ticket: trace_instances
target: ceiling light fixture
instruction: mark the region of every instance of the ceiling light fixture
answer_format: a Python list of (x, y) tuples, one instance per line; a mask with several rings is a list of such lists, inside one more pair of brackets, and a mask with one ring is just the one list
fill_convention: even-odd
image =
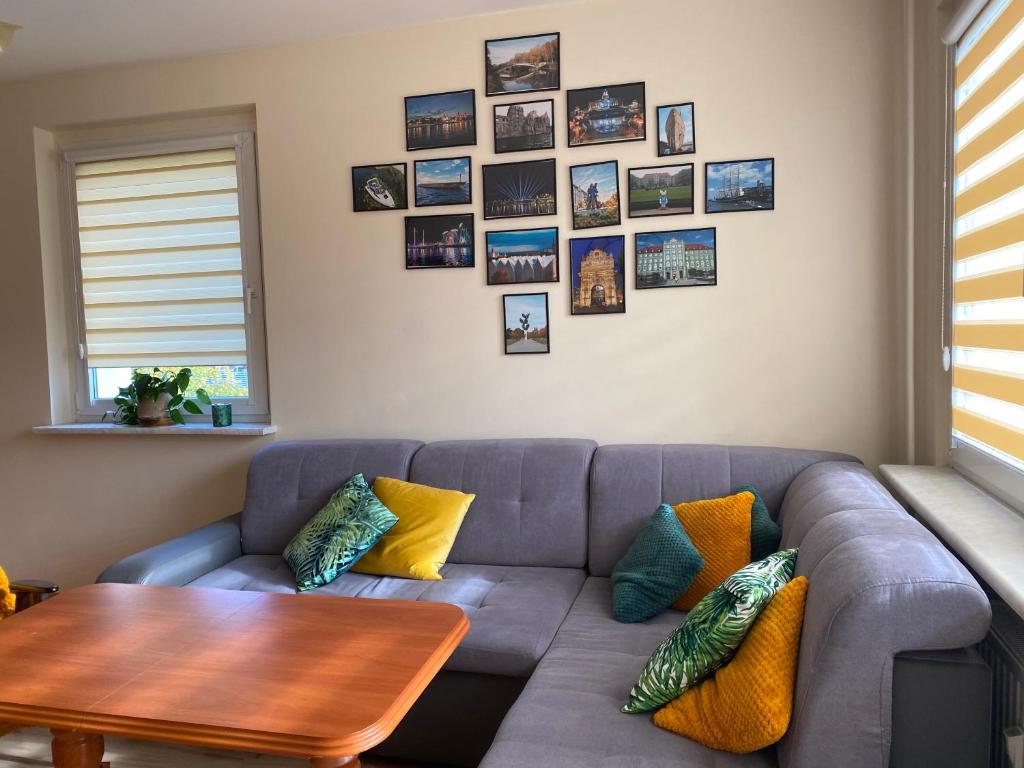
[(15, 32), (21, 28), (20, 26), (8, 23), (0, 22), (0, 53), (7, 51), (12, 43)]

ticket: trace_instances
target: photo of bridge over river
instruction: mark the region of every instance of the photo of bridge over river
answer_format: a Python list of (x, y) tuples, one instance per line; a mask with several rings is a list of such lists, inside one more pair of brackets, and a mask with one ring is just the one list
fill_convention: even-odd
[(548, 90), (560, 89), (559, 59), (560, 39), (558, 32), (485, 41), (486, 95), (490, 96)]

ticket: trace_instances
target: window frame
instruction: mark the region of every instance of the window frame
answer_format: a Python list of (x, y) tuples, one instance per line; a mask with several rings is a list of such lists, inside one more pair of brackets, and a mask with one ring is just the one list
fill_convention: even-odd
[[(65, 251), (67, 255), (68, 298), (73, 304), (73, 312), (69, 313), (68, 346), (68, 362), (71, 370), (76, 422), (96, 422), (115, 409), (112, 399), (93, 399), (86, 349), (85, 318), (76, 185), (76, 165), (81, 163), (205, 150), (230, 148), (235, 150), (242, 274), (249, 398), (218, 398), (231, 403), (234, 420), (241, 422), (268, 422), (270, 417), (270, 405), (266, 341), (266, 333), (255, 130), (240, 130), (224, 133), (157, 138), (142, 141), (132, 140), (64, 148), (60, 155), (62, 227)], [(188, 422), (203, 422), (210, 418), (208, 414), (197, 416), (183, 414)]]

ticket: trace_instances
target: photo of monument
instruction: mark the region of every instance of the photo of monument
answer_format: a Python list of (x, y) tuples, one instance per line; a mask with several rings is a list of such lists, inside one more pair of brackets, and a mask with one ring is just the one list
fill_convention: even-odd
[(658, 156), (695, 153), (694, 107), (692, 102), (683, 104), (662, 106), (657, 107), (658, 129)]
[(645, 101), (645, 86), (643, 82), (579, 89), (566, 91), (569, 147), (629, 141), (641, 141), (646, 138)]
[(534, 293), (532, 294), (504, 294), (503, 299), (503, 308), (504, 348), (505, 354), (542, 354), (550, 352), (550, 341), (548, 317), (548, 293)]
[(553, 110), (553, 99), (536, 101), (499, 105), (493, 107), (495, 152), (500, 153), (540, 149), (554, 148)]
[(618, 176), (618, 167), (617, 160), (583, 165), (571, 166), (570, 171), (573, 205), (573, 229), (579, 229), (616, 225), (620, 223)]
[(705, 213), (712, 213), (774, 209), (774, 158), (763, 158), (762, 159), (705, 163), (705, 194), (706, 198)]
[(408, 151), (476, 144), (475, 107), (475, 91), (471, 89), (459, 91), (405, 97), (406, 141)]
[(558, 269), (558, 227), (494, 231), (486, 232), (487, 280), (489, 285), (540, 282), (557, 282), (559, 278)]
[(700, 228), (658, 232), (636, 233), (635, 238), (636, 285), (637, 289), (665, 287), (709, 286), (717, 285), (716, 241), (716, 228)]
[(679, 214), (690, 214), (694, 213), (693, 194), (693, 164), (679, 164), (629, 169), (627, 176), (628, 186), (628, 217), (646, 217)]
[(571, 311), (572, 315), (625, 313), (624, 276), (624, 236), (574, 238), (570, 239), (571, 295)]
[(560, 36), (558, 32), (485, 41), (485, 61), (486, 95), (490, 96), (548, 90), (558, 90), (560, 86), (559, 59)]

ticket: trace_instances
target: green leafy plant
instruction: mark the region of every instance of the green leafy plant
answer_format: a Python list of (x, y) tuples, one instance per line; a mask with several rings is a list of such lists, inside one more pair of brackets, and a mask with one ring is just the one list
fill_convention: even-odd
[[(167, 407), (168, 416), (177, 424), (185, 424), (182, 409), (191, 414), (198, 415), (202, 413), (200, 405), (185, 396), (192, 374), (191, 368), (182, 368), (175, 373), (155, 368), (151, 373), (140, 370), (133, 370), (131, 383), (126, 387), (121, 387), (113, 400), (117, 410), (104, 415), (104, 419), (110, 414), (116, 423), (127, 425), (136, 425), (140, 423), (138, 415), (139, 404), (146, 400), (157, 401), (161, 394), (167, 393), (170, 397)], [(205, 389), (196, 389), (196, 399), (206, 405), (211, 405), (211, 399)]]

